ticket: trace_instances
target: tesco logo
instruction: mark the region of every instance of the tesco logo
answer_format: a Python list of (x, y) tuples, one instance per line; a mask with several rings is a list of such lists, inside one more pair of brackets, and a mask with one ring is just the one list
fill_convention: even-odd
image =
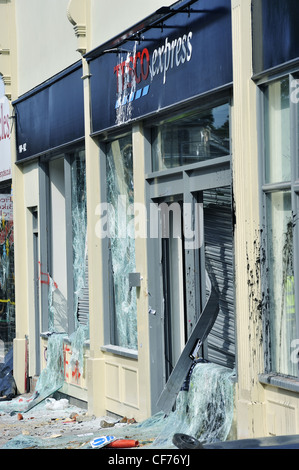
[(157, 48), (150, 54), (147, 48), (129, 55), (126, 59), (114, 67), (114, 74), (116, 74), (117, 84), (117, 93), (120, 93), (137, 85), (146, 80), (150, 75), (152, 80), (157, 75), (162, 76), (163, 85), (166, 83), (167, 73), (169, 70), (179, 66), (191, 60), (192, 54), (192, 32), (189, 33), (170, 41), (167, 36), (164, 44)]

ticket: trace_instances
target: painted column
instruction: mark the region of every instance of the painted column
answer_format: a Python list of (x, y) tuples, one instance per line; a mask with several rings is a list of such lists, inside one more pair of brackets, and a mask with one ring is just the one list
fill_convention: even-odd
[(85, 120), (85, 140), (86, 174), (87, 212), (87, 238), (89, 258), (88, 266), (89, 272), (89, 318), (90, 340), (90, 355), (87, 361), (88, 413), (96, 415), (101, 415), (106, 412), (104, 400), (105, 388), (105, 380), (103, 354), (100, 348), (104, 343), (104, 333), (103, 329), (104, 319), (104, 299), (105, 293), (103, 287), (103, 273), (107, 268), (103, 265), (101, 241), (96, 234), (96, 225), (98, 218), (96, 209), (101, 200), (100, 156), (99, 148), (96, 142), (90, 135), (91, 125), (90, 118), (91, 114), (90, 109), (90, 79), (88, 63), (83, 59), (84, 112)]
[(258, 167), (257, 132), (256, 86), (251, 79), (252, 71), (251, 0), (232, 0), (232, 22), (234, 86), (233, 121), (232, 139), (233, 147), (233, 170), (235, 213), (236, 217), (235, 236), (236, 317), (237, 327), (237, 340), (238, 374), (236, 405), (238, 438), (250, 438), (264, 435), (263, 406), (264, 397), (263, 388), (258, 379), (258, 374), (263, 371), (262, 327), (261, 308), (259, 252), (260, 242), (259, 188)]
[(146, 162), (146, 153), (145, 149), (146, 141), (142, 126), (138, 124), (133, 127), (133, 164), (134, 186), (135, 214), (135, 246), (136, 272), (141, 275), (140, 287), (136, 287), (137, 303), (138, 350), (139, 406), (141, 412), (141, 417), (146, 418), (151, 415), (150, 400), (150, 373), (149, 336), (149, 303), (148, 282), (147, 275), (148, 271), (147, 260), (147, 236), (146, 232), (147, 228), (146, 199), (145, 184)]

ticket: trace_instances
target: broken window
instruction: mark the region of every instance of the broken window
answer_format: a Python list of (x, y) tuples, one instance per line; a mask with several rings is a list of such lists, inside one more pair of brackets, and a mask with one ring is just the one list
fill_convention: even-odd
[(82, 151), (75, 154), (74, 158), (71, 165), (71, 173), (72, 185), (71, 189), (72, 205), (72, 224), (73, 246), (73, 272), (74, 294), (74, 313), (76, 321), (75, 324), (87, 324), (89, 319), (89, 312), (87, 273), (87, 220), (86, 197), (86, 185), (85, 162), (85, 152)]
[(66, 248), (66, 221), (65, 187), (64, 166), (64, 161), (62, 157), (49, 162), (49, 186), (50, 228), (50, 243), (51, 251), (49, 285), (48, 297), (49, 317), (49, 330), (52, 332), (67, 332), (67, 271)]
[(137, 350), (137, 323), (136, 300), (136, 289), (129, 286), (129, 273), (135, 272), (135, 263), (134, 218), (130, 209), (134, 203), (133, 168), (132, 140), (131, 134), (108, 143), (107, 150), (107, 197), (108, 207), (110, 268), (112, 297), (112, 343), (119, 346)]
[[(86, 199), (85, 156), (85, 151), (78, 151), (71, 155), (66, 163), (63, 158), (49, 161), (50, 199), (49, 197), (51, 236), (50, 240), (51, 254), (50, 274), (48, 278), (49, 291), (48, 296), (49, 320), (49, 330), (57, 332), (70, 332), (73, 328), (68, 326), (73, 324), (75, 330), (81, 325), (88, 326), (89, 320), (89, 303), (87, 273), (87, 222)], [(69, 288), (69, 282), (73, 282), (73, 292)], [(71, 246), (67, 245), (67, 240), (71, 238), (72, 242)], [(67, 204), (67, 200), (71, 200), (71, 205)], [(72, 302), (73, 308), (67, 307)], [(67, 316), (72, 314), (73, 318)]]

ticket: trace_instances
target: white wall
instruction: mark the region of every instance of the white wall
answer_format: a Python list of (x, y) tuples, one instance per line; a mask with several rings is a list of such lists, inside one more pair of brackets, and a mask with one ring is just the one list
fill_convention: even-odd
[(16, 17), (18, 60), (18, 94), (21, 95), (75, 62), (81, 58), (80, 54), (76, 51), (77, 47), (77, 43), (73, 28), (67, 17), (67, 7), (70, 0), (16, 0)]
[(145, 1), (135, 0), (91, 0), (91, 6), (92, 12), (91, 19), (92, 23), (91, 40), (91, 47), (92, 49), (104, 43), (108, 40), (114, 37), (153, 13), (163, 6), (169, 6), (175, 3), (174, 0), (149, 0)]
[[(77, 51), (78, 43), (73, 26), (68, 18), (70, 0), (15, 0), (16, 6), (17, 56), (18, 78), (18, 97), (80, 59), (82, 55)], [(89, 0), (90, 4), (90, 24), (87, 20), (87, 33), (89, 37), (89, 47), (92, 49), (102, 44), (153, 13), (163, 6), (173, 5), (173, 0), (150, 0), (143, 2), (136, 0)], [(86, 3), (82, 0), (82, 4), (77, 2), (83, 18)], [(75, 14), (75, 21), (80, 21), (80, 13), (77, 19)]]

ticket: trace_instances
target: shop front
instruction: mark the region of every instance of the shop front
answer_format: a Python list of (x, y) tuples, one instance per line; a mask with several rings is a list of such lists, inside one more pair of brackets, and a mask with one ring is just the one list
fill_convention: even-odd
[[(93, 245), (100, 238), (102, 267), (98, 296), (102, 298), (101, 322), (104, 326), (100, 347), (90, 360), (90, 364), (98, 359), (104, 380), (102, 387), (102, 409), (121, 415), (147, 416), (159, 410), (159, 398), (181, 356), (186, 354), (185, 347), (209, 297), (211, 283), (217, 294), (217, 317), (207, 340), (200, 344), (196, 357), (234, 370), (235, 364), (234, 253), (234, 229), (231, 134), (232, 78), (232, 45), (230, 0), (182, 1), (169, 8), (162, 8), (139, 24), (85, 55), (91, 107), (88, 111), (91, 125), (90, 141), (97, 144), (91, 151), (98, 160), (99, 176), (99, 202), (95, 208), (96, 222)], [(91, 338), (91, 351), (96, 340)]]
[[(71, 339), (79, 329), (86, 329), (85, 339), (88, 339), (88, 287), (87, 283), (86, 196), (83, 95), (82, 84), (82, 63), (78, 62), (53, 78), (24, 95), (14, 102), (16, 130), (16, 147), (17, 155), (15, 169), (15, 178), (17, 185), (15, 196), (16, 211), (18, 215), (17, 234), (18, 254), (16, 260), (18, 279), (16, 294), (20, 300), (20, 309), (17, 314), (17, 333), (14, 341), (15, 375), (18, 388), (21, 392), (34, 385), (29, 381), (39, 376), (49, 360), (48, 339), (54, 335), (64, 335), (63, 350), (64, 359), (63, 370), (66, 390), (70, 394), (86, 400), (84, 393), (86, 389), (82, 360), (78, 357), (72, 361)], [(71, 391), (74, 386), (79, 390)]]

